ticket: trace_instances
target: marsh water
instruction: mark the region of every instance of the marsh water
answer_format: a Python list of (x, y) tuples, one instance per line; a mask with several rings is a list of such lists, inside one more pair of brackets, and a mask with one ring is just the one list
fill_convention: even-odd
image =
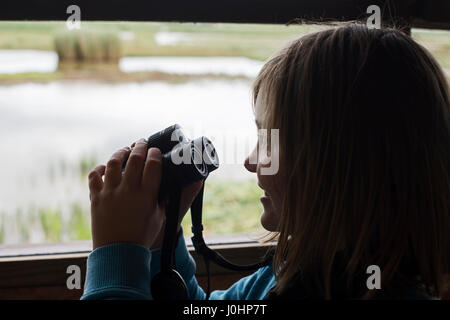
[[(257, 140), (251, 105), (251, 80), (262, 66), (259, 62), (242, 58), (173, 58), (125, 57), (119, 62), (123, 72), (154, 71), (173, 73), (198, 74), (209, 73), (245, 76), (238, 79), (200, 79), (179, 83), (159, 81), (115, 83), (86, 81), (59, 81), (38, 83), (34, 82), (4, 85), (0, 86), (0, 147), (1, 151), (0, 170), (0, 216), (3, 222), (3, 243), (14, 243), (20, 241), (20, 227), (9, 218), (20, 216), (26, 220), (28, 214), (42, 210), (57, 210), (67, 217), (76, 203), (84, 208), (89, 205), (86, 175), (96, 164), (105, 163), (114, 151), (175, 123), (181, 124), (190, 137), (209, 136), (216, 145), (222, 165), (209, 179), (247, 179), (251, 176), (242, 166), (246, 154)], [(52, 52), (0, 50), (0, 73), (54, 72), (57, 66), (57, 56)], [(42, 230), (31, 228), (26, 233), (27, 241), (38, 242), (43, 240)]]

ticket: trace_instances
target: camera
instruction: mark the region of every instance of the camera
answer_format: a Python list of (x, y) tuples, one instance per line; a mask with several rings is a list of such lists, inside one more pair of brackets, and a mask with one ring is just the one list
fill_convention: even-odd
[[(199, 181), (206, 179), (209, 173), (215, 170), (219, 167), (219, 161), (217, 153), (211, 141), (207, 138), (203, 136), (193, 140), (189, 140), (184, 134), (180, 125), (175, 124), (150, 136), (147, 140), (147, 148), (155, 147), (161, 150), (162, 156), (162, 179), (158, 199), (159, 201), (163, 201), (172, 190), (180, 190)], [(122, 170), (125, 169), (126, 162), (125, 160)]]
[[(162, 154), (162, 178), (158, 197), (158, 201), (166, 203), (166, 221), (164, 229), (164, 237), (161, 250), (161, 257), (160, 272), (154, 276), (151, 282), (151, 291), (154, 299), (187, 299), (187, 286), (180, 274), (175, 269), (175, 248), (177, 236), (177, 229), (181, 190), (190, 185), (207, 178), (208, 174), (218, 168), (219, 162), (216, 151), (211, 141), (204, 136), (190, 141), (182, 131), (180, 126), (175, 124), (149, 137), (146, 144), (148, 148), (156, 147), (160, 149)], [(203, 185), (201, 191), (194, 200), (195, 208), (192, 212), (202, 215), (199, 211), (203, 197)]]

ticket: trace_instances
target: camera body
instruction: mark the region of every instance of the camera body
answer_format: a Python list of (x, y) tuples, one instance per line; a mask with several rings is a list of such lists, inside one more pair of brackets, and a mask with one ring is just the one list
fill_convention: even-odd
[[(160, 149), (162, 154), (162, 178), (158, 197), (158, 201), (166, 203), (166, 221), (164, 231), (164, 238), (162, 243), (160, 272), (155, 275), (151, 282), (151, 290), (153, 298), (165, 300), (170, 299), (182, 300), (188, 297), (186, 284), (181, 276), (175, 269), (174, 253), (176, 244), (179, 207), (182, 189), (192, 184), (207, 178), (208, 174), (218, 168), (219, 162), (215, 149), (210, 140), (205, 137), (201, 137), (191, 141), (183, 133), (180, 126), (175, 124), (149, 137), (146, 144), (148, 148), (156, 147)], [(203, 202), (203, 188), (193, 203)]]
[[(211, 141), (207, 138), (203, 136), (193, 140), (189, 140), (182, 131), (181, 127), (177, 123), (150, 136), (147, 140), (147, 148), (155, 147), (161, 150), (162, 156), (162, 180), (158, 197), (159, 201), (163, 201), (171, 190), (177, 189), (180, 190), (199, 181), (206, 179), (209, 173), (217, 169), (219, 165), (219, 160), (215, 149)], [(126, 161), (123, 166), (125, 169)]]

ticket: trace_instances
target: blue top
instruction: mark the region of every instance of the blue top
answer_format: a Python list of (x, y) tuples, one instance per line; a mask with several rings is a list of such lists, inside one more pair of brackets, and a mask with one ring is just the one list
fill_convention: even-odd
[[(97, 248), (90, 253), (87, 262), (87, 272), (82, 300), (95, 299), (152, 299), (150, 288), (151, 279), (159, 272), (161, 249), (150, 250), (142, 245), (130, 243), (114, 243)], [(217, 290), (210, 293), (210, 300), (261, 300), (275, 284), (275, 280), (272, 266), (268, 265), (259, 269), (254, 273), (239, 280), (226, 290)], [(195, 275), (196, 265), (186, 246), (182, 232), (179, 237), (175, 253), (176, 269), (184, 279), (188, 289), (188, 298), (194, 300), (202, 300), (206, 298), (206, 294), (198, 284)]]
[[(160, 249), (150, 250), (142, 245), (130, 243), (115, 243), (100, 247), (91, 252), (88, 258), (85, 285), (82, 300), (95, 299), (152, 299), (150, 288), (151, 279), (160, 271)], [(269, 290), (276, 284), (271, 264), (261, 268), (252, 274), (239, 280), (226, 290), (217, 290), (210, 293), (210, 300), (260, 300), (264, 299)], [(187, 286), (189, 300), (202, 300), (206, 298), (206, 294), (198, 284), (195, 275), (196, 265), (186, 246), (182, 232), (180, 234), (175, 251), (176, 269), (183, 278)], [(420, 291), (412, 290), (391, 298), (420, 300), (435, 299)]]

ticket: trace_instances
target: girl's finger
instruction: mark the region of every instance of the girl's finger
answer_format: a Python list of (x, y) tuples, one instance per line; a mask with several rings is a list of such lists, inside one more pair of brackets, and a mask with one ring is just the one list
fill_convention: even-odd
[(150, 148), (147, 153), (147, 157), (143, 172), (142, 183), (143, 188), (147, 191), (149, 195), (154, 196), (154, 199), (157, 199), (158, 194), (161, 180), (162, 172), (162, 158), (161, 151), (157, 148)]
[(135, 145), (135, 146), (129, 155), (128, 161), (127, 162), (123, 179), (125, 184), (129, 186), (135, 187), (140, 185), (142, 178), (143, 170), (145, 163), (148, 149), (147, 147), (147, 143), (145, 139), (140, 139)]
[(103, 165), (99, 165), (90, 172), (88, 176), (90, 193), (95, 194), (101, 191), (103, 187), (103, 183), (102, 176), (104, 175), (106, 167)]
[(122, 165), (126, 158), (130, 152), (130, 148), (126, 147), (115, 152), (111, 157), (106, 166), (105, 181), (105, 188), (114, 188), (121, 183), (122, 175)]

